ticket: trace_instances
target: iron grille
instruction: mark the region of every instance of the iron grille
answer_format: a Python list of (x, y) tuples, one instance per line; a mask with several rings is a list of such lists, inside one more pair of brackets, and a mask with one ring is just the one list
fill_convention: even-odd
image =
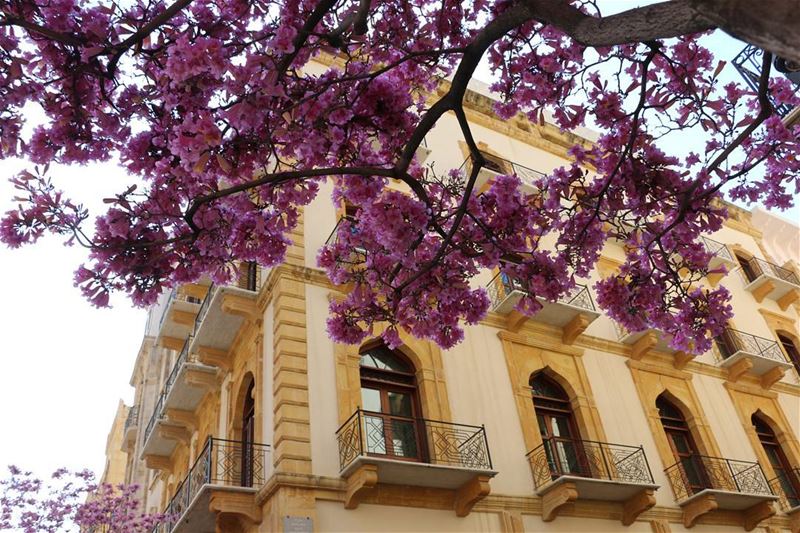
[(193, 336), (189, 336), (185, 341), (181, 350), (164, 384), (163, 390), (163, 394), (165, 398), (168, 396), (176, 380), (181, 368), (187, 361), (191, 361), (192, 359), (189, 355), (189, 347), (192, 341)]
[(673, 488), (677, 501), (683, 500), (703, 490), (708, 489), (759, 495), (772, 496), (773, 493), (761, 467), (757, 462), (741, 461), (698, 455), (690, 455), (664, 470)]
[(138, 426), (139, 412), (139, 406), (134, 404), (130, 409), (127, 415), (124, 426), (124, 431), (127, 431), (131, 428)]
[(269, 446), (264, 444), (250, 443), (208, 437), (205, 445), (171, 499), (164, 512), (170, 518), (155, 528), (152, 533), (169, 533), (181, 520), (183, 516), (203, 487), (207, 485), (217, 485), (231, 487), (259, 488), (266, 483), (267, 474)]
[(756, 279), (762, 275), (768, 275), (795, 285), (800, 285), (800, 279), (796, 273), (791, 270), (758, 258), (754, 257), (747, 261)]
[(209, 287), (208, 291), (201, 305), (195, 318), (194, 328), (193, 328), (195, 335), (199, 327), (205, 317), (210, 309), (210, 305), (218, 288), (212, 283)]
[(163, 405), (165, 397), (163, 391), (159, 396), (148, 423), (145, 429), (143, 443), (146, 443), (154, 428), (156, 421), (162, 417)]
[[(385, 414), (359, 409), (336, 431), (339, 455), (340, 467), (343, 470), (359, 456), (373, 456), (422, 462), (430, 464), (463, 467), (475, 469), (491, 470), (492, 464), (484, 426), (467, 425), (419, 418), (413, 418), (398, 420)], [(414, 431), (416, 438), (410, 436), (410, 431)], [(398, 431), (403, 426), (405, 433)]]
[[(733, 65), (751, 89), (758, 94), (760, 76), (763, 59), (763, 50), (753, 45), (747, 45), (732, 61)], [(779, 116), (784, 117), (792, 110), (791, 106), (784, 104), (778, 105), (770, 93), (769, 98), (775, 111)]]
[(552, 437), (544, 439), (542, 444), (527, 454), (536, 489), (564, 475), (639, 484), (653, 484), (654, 480), (642, 446), (634, 446)]
[[(492, 308), (495, 309), (500, 306), (505, 299), (514, 291), (519, 291), (527, 294), (528, 292), (522, 280), (510, 277), (506, 274), (501, 272), (494, 276), (487, 286), (487, 292), (492, 303)], [(586, 285), (576, 284), (573, 288), (569, 290), (558, 299), (558, 303), (571, 306), (576, 307), (590, 311), (596, 311), (589, 289)]]
[(772, 340), (746, 333), (730, 328), (725, 328), (720, 336), (716, 338), (716, 343), (721, 355), (725, 359), (740, 351), (781, 362), (786, 362), (783, 354), (777, 342)]
[(735, 261), (733, 255), (726, 245), (722, 243), (701, 235), (700, 239), (707, 251), (709, 253), (720, 258), (730, 261)]
[[(547, 175), (542, 172), (538, 171), (504, 158), (483, 152), (481, 153), (488, 163), (483, 168), (499, 174), (507, 174), (517, 176), (524, 184), (536, 189), (536, 182)], [(466, 179), (469, 173), (469, 168), (471, 168), (471, 158), (467, 157), (459, 169), (458, 173), (462, 180), (462, 188), (466, 183)]]
[(788, 471), (783, 471), (777, 476), (768, 482), (772, 490), (780, 499), (781, 507), (786, 511), (800, 507), (800, 468), (796, 468)]
[[(337, 245), (342, 231), (347, 231), (353, 234), (357, 233), (356, 225), (357, 221), (353, 216), (345, 215), (339, 218), (333, 230), (325, 242), (325, 247), (333, 247)], [(336, 262), (338, 266), (345, 268), (351, 268), (359, 265), (363, 265), (366, 261), (366, 249), (362, 247), (353, 247), (342, 257), (337, 257)]]

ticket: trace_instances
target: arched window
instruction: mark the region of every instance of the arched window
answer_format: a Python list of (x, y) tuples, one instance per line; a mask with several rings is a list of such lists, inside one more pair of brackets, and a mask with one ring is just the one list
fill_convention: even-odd
[(790, 508), (800, 505), (800, 481), (784, 453), (778, 440), (771, 426), (762, 418), (756, 413), (750, 418), (761, 444), (776, 475), (773, 485), (774, 489), (780, 488), (788, 501)]
[(241, 486), (250, 488), (253, 484), (253, 468), (255, 433), (255, 412), (254, 389), (254, 380), (251, 379), (245, 393), (242, 415), (242, 454), (241, 477)]
[(360, 363), (362, 409), (365, 411), (364, 416), (365, 432), (364, 439), (367, 453), (378, 455), (384, 455), (399, 459), (419, 461), (425, 460), (421, 438), (420, 423), (421, 416), (414, 368), (404, 357), (384, 346), (378, 346), (362, 353)]
[(742, 271), (749, 282), (755, 281), (759, 276), (753, 266), (753, 264), (749, 258), (743, 256), (742, 254), (736, 253), (735, 256), (742, 269)]
[(581, 441), (568, 396), (562, 387), (543, 372), (539, 372), (531, 377), (530, 382), (533, 403), (537, 421), (545, 452), (553, 478), (566, 474), (577, 475), (589, 475), (581, 445)]
[(786, 334), (779, 332), (777, 332), (778, 339), (784, 351), (799, 373), (800, 373), (800, 350), (794, 340)]
[(656, 406), (659, 412), (660, 419), (676, 463), (680, 463), (688, 489), (694, 494), (708, 487), (706, 472), (700, 455), (689, 427), (681, 410), (670, 401), (662, 394), (656, 400)]

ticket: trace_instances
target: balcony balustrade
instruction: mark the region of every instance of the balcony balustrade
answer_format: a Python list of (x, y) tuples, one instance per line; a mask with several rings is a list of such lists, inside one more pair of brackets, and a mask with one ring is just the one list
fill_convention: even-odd
[(197, 353), (199, 361), (214, 366), (225, 366), (227, 353), (236, 338), (241, 327), (246, 321), (255, 319), (257, 314), (256, 299), (262, 283), (261, 269), (254, 263), (243, 263), (241, 268), (239, 277), (230, 284), (224, 285), (212, 285), (209, 290), (198, 311), (194, 324), (194, 333), (192, 342), (189, 348), (192, 353)]
[(140, 413), (139, 405), (134, 405), (129, 410), (124, 424), (123, 433), (123, 438), (122, 451), (128, 451), (132, 447), (138, 434)]
[(208, 289), (202, 285), (188, 285), (180, 288), (173, 288), (170, 292), (159, 320), (158, 337), (162, 341), (168, 339), (179, 339), (172, 341), (173, 345), (183, 339), (192, 332), (196, 315), (202, 303), (202, 297)]
[[(498, 175), (515, 175), (521, 180), (521, 191), (530, 194), (539, 189), (536, 186), (536, 182), (546, 175), (543, 173), (507, 159), (502, 158), (485, 152), (481, 152), (486, 162), (477, 175), (473, 190), (474, 192), (479, 193), (487, 188)], [(470, 173), (472, 163), (471, 158), (467, 158), (462, 164), (459, 171), (465, 182)]]
[(743, 461), (700, 455), (688, 455), (664, 471), (673, 489), (677, 503), (684, 511), (684, 527), (692, 527), (701, 516), (716, 509), (741, 512), (745, 529), (749, 532), (762, 521), (776, 513), (771, 503), (779, 499), (773, 493), (761, 467), (757, 462)]
[(341, 475), (347, 479), (348, 489), (345, 508), (355, 508), (364, 494), (379, 483), (455, 490), (454, 509), (459, 517), (469, 513), (473, 505), (489, 493), (488, 480), (494, 476), (487, 438), (484, 427), (417, 418), (400, 417), (358, 409), (336, 432)]
[(730, 249), (725, 244), (701, 235), (700, 240), (708, 253), (712, 255), (709, 264), (710, 269), (716, 269), (721, 266), (725, 266), (730, 271), (738, 265), (737, 261)]
[(783, 471), (777, 476), (768, 482), (773, 492), (778, 496), (781, 509), (787, 514), (794, 515), (800, 518), (800, 468), (796, 468), (791, 470)]
[(613, 323), (617, 333), (617, 338), (618, 342), (631, 346), (631, 358), (635, 360), (639, 360), (652, 350), (657, 350), (674, 355), (673, 365), (679, 369), (683, 368), (694, 358), (695, 354), (677, 350), (670, 346), (671, 336), (665, 333), (655, 329), (647, 329), (633, 332), (629, 330), (615, 321)]
[(794, 271), (755, 257), (745, 261), (741, 261), (741, 271), (746, 283), (745, 289), (749, 291), (760, 304), (767, 297), (777, 302), (781, 309), (786, 310), (789, 306), (800, 298), (800, 279)]
[[(351, 272), (355, 269), (360, 268), (366, 261), (366, 249), (359, 247), (353, 247), (348, 251), (347, 256), (337, 257), (337, 266)], [(333, 230), (325, 242), (326, 247), (335, 246), (339, 241), (341, 231), (347, 231), (357, 233), (355, 216), (346, 215), (339, 218)]]
[[(589, 290), (586, 285), (577, 284), (574, 288), (564, 295), (557, 302), (551, 302), (543, 298), (537, 297), (537, 301), (542, 304), (542, 308), (534, 315), (533, 320), (559, 327), (562, 331), (562, 339), (566, 344), (570, 344), (601, 314), (597, 311)], [(492, 310), (507, 317), (507, 327), (513, 331), (518, 331), (524, 322), (525, 318), (520, 312), (515, 311), (515, 307), (521, 298), (528, 294), (523, 281), (513, 278), (504, 273), (497, 273), (487, 286), (487, 290), (492, 306)]]
[(543, 520), (548, 521), (554, 520), (562, 507), (576, 500), (599, 500), (620, 502), (623, 506), (622, 524), (627, 525), (633, 523), (638, 515), (655, 505), (654, 491), (659, 487), (655, 484), (643, 447), (552, 437), (543, 440), (542, 444), (527, 454), (533, 477), (536, 493), (543, 498)]
[[(209, 438), (164, 511), (171, 519), (153, 529), (153, 533), (216, 533), (216, 513), (228, 513), (241, 514), (256, 508), (255, 493), (267, 482), (269, 461), (269, 445), (249, 443), (213, 438)], [(256, 524), (261, 521), (261, 517), (246, 514), (245, 518)]]
[(780, 347), (776, 341), (729, 328), (725, 328), (723, 332), (716, 340), (716, 345), (721, 357), (720, 367), (727, 369), (729, 381), (736, 381), (746, 374), (750, 374), (761, 378), (761, 383), (764, 388), (769, 388), (783, 377), (792, 364), (786, 360)]

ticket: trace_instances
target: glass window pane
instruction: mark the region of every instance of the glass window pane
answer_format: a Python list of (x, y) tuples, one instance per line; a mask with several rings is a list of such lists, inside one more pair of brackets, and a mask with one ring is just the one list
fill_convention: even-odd
[(557, 436), (570, 438), (571, 436), (569, 421), (566, 417), (552, 417), (553, 425), (553, 435)]
[(673, 442), (678, 453), (692, 453), (693, 451), (686, 438), (683, 434), (672, 433), (670, 436)]
[(399, 457), (406, 457), (410, 458), (418, 456), (417, 444), (416, 440), (415, 427), (414, 423), (405, 421), (392, 420), (392, 437), (393, 455)]
[(367, 410), (365, 411), (381, 412), (381, 404), (380, 391), (376, 389), (362, 388), (362, 409)]
[(389, 412), (394, 415), (413, 417), (412, 399), (410, 394), (398, 392), (390, 391), (388, 392)]
[(537, 414), (537, 421), (540, 432), (540, 434), (543, 438), (549, 436), (547, 431), (548, 429), (546, 423), (547, 423), (545, 417), (539, 414)]
[(391, 351), (384, 347), (380, 347), (361, 354), (361, 366), (406, 373), (413, 373), (411, 368)]
[(384, 429), (384, 420), (380, 417), (366, 415), (368, 416), (364, 416), (366, 449), (368, 453), (382, 454), (386, 454), (386, 443)]

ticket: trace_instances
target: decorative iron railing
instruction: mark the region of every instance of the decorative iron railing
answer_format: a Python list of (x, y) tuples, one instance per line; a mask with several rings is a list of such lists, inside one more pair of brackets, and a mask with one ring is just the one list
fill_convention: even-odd
[(772, 496), (773, 493), (761, 467), (757, 462), (741, 461), (698, 455), (690, 455), (664, 470), (673, 488), (677, 501), (683, 500), (705, 489)]
[(487, 437), (484, 427), (417, 418), (398, 417), (376, 412), (366, 411), (359, 408), (336, 432), (338, 446), (340, 466), (342, 470), (360, 456), (371, 456), (407, 460), (431, 464), (490, 470), (492, 466)]
[(147, 441), (155, 426), (156, 421), (161, 418), (163, 409), (164, 397), (163, 391), (159, 396), (150, 418), (148, 423), (145, 429), (144, 435), (143, 442), (147, 442)]
[[(754, 92), (758, 93), (760, 77), (763, 59), (763, 50), (753, 45), (748, 45), (733, 59), (732, 63), (741, 76)], [(778, 116), (785, 117), (793, 108), (786, 104), (778, 104), (771, 95), (768, 96)]]
[(268, 461), (269, 445), (234, 441), (209, 437), (204, 447), (193, 464), (164, 511), (169, 519), (154, 529), (152, 533), (169, 533), (180, 521), (202, 488), (207, 485), (217, 485), (233, 487), (259, 488), (266, 483), (269, 462)]
[(201, 299), (194, 296), (179, 292), (177, 288), (173, 288), (169, 294), (165, 306), (163, 307), (163, 311), (159, 320), (159, 327), (160, 329), (168, 314), (170, 306), (173, 301), (182, 301), (197, 304), (203, 303)]
[(707, 251), (709, 253), (720, 258), (730, 261), (735, 261), (735, 259), (729, 248), (725, 244), (701, 235), (700, 239)]
[[(527, 290), (521, 280), (511, 277), (504, 273), (499, 273), (492, 278), (487, 286), (487, 290), (493, 309), (498, 307), (513, 291), (520, 291), (527, 294)], [(559, 298), (558, 303), (569, 305), (590, 311), (596, 311), (589, 289), (586, 285), (576, 284), (573, 288)]]
[(725, 328), (720, 336), (716, 338), (716, 344), (723, 359), (727, 359), (734, 354), (740, 351), (746, 352), (762, 357), (781, 362), (786, 362), (785, 358), (777, 342), (773, 340), (753, 335), (729, 328)]
[[(759, 258), (754, 257), (747, 261), (747, 265), (755, 278), (749, 281), (753, 281), (762, 275), (769, 275), (795, 285), (800, 285), (800, 279), (796, 273), (791, 270), (769, 262)], [(747, 269), (745, 269), (745, 274), (748, 275)]]
[[(339, 218), (333, 230), (325, 242), (325, 247), (330, 247), (335, 246), (338, 242), (341, 230), (350, 231), (355, 234), (357, 230), (355, 227), (356, 219), (349, 215), (344, 215)], [(366, 249), (359, 247), (353, 247), (349, 252), (348, 256), (337, 258), (337, 263), (339, 266), (346, 265), (352, 267), (366, 263)]]
[[(480, 153), (484, 156), (486, 162), (481, 170), (487, 170), (498, 174), (509, 175), (516, 175), (526, 186), (535, 187), (536, 181), (547, 175), (543, 173), (510, 160), (497, 156), (483, 152)], [(468, 176), (472, 161), (469, 156), (462, 164), (458, 171), (465, 183)]]
[(185, 341), (181, 350), (163, 386), (163, 394), (166, 399), (175, 382), (180, 371), (181, 366), (192, 359), (189, 354), (189, 347), (192, 341), (193, 337), (189, 336)]
[(125, 421), (124, 427), (124, 431), (128, 431), (130, 428), (137, 427), (139, 422), (139, 405), (135, 405), (130, 408)]
[(800, 468), (796, 468), (788, 471), (783, 471), (777, 476), (768, 482), (773, 491), (780, 499), (780, 503), (782, 508), (787, 511), (795, 508), (800, 507)]
[(534, 484), (537, 489), (558, 478), (566, 475), (628, 483), (653, 484), (654, 482), (651, 470), (642, 446), (632, 446), (591, 441), (567, 439), (555, 437), (544, 439), (542, 444), (527, 454), (534, 480)]

